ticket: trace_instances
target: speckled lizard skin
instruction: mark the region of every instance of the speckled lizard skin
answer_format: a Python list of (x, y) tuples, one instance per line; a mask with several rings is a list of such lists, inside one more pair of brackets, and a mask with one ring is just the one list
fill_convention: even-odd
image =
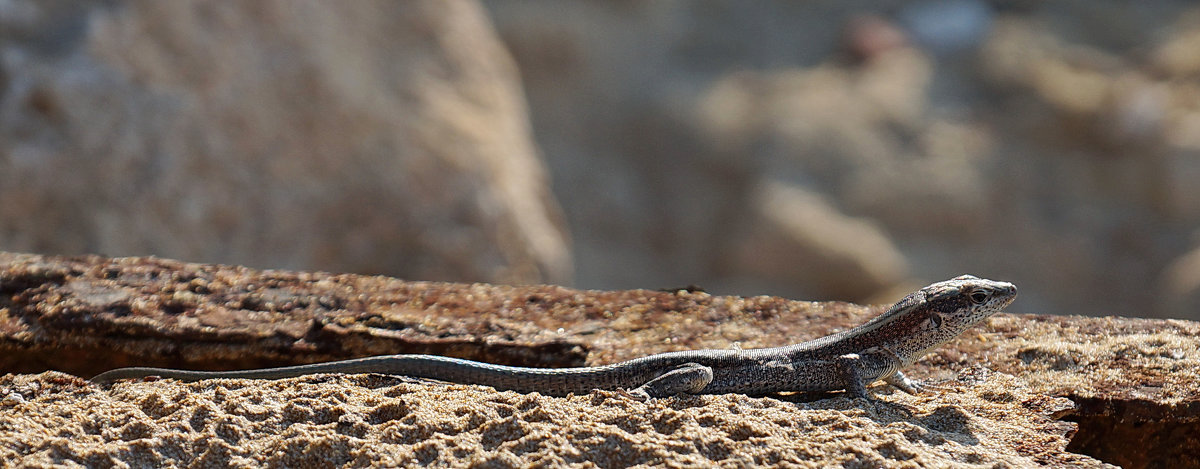
[(881, 315), (855, 328), (798, 344), (773, 348), (738, 350), (702, 350), (662, 353), (605, 366), (551, 369), (504, 366), (446, 357), (425, 355), (388, 355), (314, 364), (265, 369), (211, 372), (139, 367), (115, 369), (93, 377), (92, 382), (104, 383), (122, 379), (158, 376), (189, 381), (224, 378), (275, 379), (322, 373), (383, 373), (467, 384), (486, 385), (497, 389), (557, 395), (585, 393), (595, 389), (627, 389), (637, 398), (663, 397), (679, 393), (708, 394), (733, 393), (756, 394), (791, 391), (820, 391), (845, 390), (855, 397), (868, 397), (866, 385), (880, 379), (908, 393), (920, 392), (922, 386), (904, 376), (900, 370), (982, 320), (1009, 305), (1016, 297), (1015, 285), (966, 275), (936, 283), (910, 294)]

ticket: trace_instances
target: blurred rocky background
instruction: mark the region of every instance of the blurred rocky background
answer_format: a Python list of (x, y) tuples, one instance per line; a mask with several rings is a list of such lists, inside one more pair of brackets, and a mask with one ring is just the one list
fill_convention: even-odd
[(559, 284), (606, 289), (702, 286), (715, 293), (884, 303), (921, 284), (966, 273), (1015, 281), (1023, 290), (1014, 311), (1200, 318), (1200, 7), (1191, 2), (1050, 2), (962, 0), (801, 2), (488, 0), (345, 2), (292, 1), (210, 2), (0, 0), (0, 250), (65, 254), (156, 255), (192, 261), (384, 274), (413, 279)]
[(466, 1), (340, 2), (276, 0), (232, 1), (0, 1), (0, 250), (50, 253), (150, 254), (174, 258), (265, 267), (389, 274), (413, 279), (570, 282), (571, 249), (542, 164), (533, 144), (517, 70), (480, 5)]

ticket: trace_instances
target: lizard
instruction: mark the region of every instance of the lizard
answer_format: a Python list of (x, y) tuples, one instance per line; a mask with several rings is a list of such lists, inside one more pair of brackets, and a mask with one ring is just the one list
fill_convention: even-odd
[(759, 395), (782, 392), (822, 392), (844, 390), (852, 397), (870, 399), (865, 386), (880, 379), (906, 393), (916, 394), (928, 388), (900, 372), (931, 350), (951, 340), (975, 324), (1008, 306), (1016, 297), (1016, 286), (1010, 283), (966, 275), (935, 283), (909, 294), (880, 315), (856, 327), (805, 342), (772, 348), (691, 350), (656, 354), (608, 365), (570, 368), (536, 368), (499, 365), (442, 356), (411, 354), (387, 355), (285, 367), (229, 371), (193, 371), (176, 369), (137, 367), (113, 369), (91, 378), (92, 383), (109, 383), (117, 380), (155, 376), (190, 381), (225, 378), (278, 379), (322, 373), (379, 373), (465, 384), (490, 386), (496, 389), (559, 396), (598, 389), (625, 390), (639, 400), (682, 394), (713, 394), (736, 393)]

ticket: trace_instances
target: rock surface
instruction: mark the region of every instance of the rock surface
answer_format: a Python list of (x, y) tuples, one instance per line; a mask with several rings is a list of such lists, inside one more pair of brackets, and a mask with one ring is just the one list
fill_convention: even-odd
[(208, 464), (453, 464), (468, 461), (509, 466), (568, 463), (613, 466), (635, 463), (674, 465), (854, 465), (900, 467), (1024, 466), (1101, 467), (1099, 459), (1127, 467), (1187, 467), (1197, 461), (1196, 427), (1200, 424), (1200, 323), (1178, 321), (1001, 314), (919, 361), (909, 375), (939, 383), (946, 390), (914, 397), (875, 385), (878, 402), (853, 401), (838, 393), (752, 397), (737, 395), (675, 397), (640, 403), (619, 392), (597, 392), (565, 398), (497, 391), (477, 386), (431, 384), (380, 375), (318, 376), (276, 381), (219, 380), (187, 384), (166, 380), (134, 380), (101, 387), (51, 369), (86, 377), (114, 366), (148, 364), (217, 369), (289, 364), (363, 355), (434, 350), (448, 355), (535, 366), (607, 363), (659, 352), (682, 349), (775, 346), (810, 339), (859, 324), (883, 308), (756, 297), (713, 296), (696, 291), (583, 291), (544, 286), (514, 287), (400, 281), (382, 277), (270, 271), (142, 258), (58, 257), (0, 253), (0, 371), (42, 374), (9, 374), (0, 379), (0, 457), (37, 464), (161, 464), (196, 459)]
[(568, 240), (533, 143), (517, 71), (479, 4), (465, 0), (370, 1), (334, 4), (320, 1), (268, 0), (248, 3), (103, 1), (53, 2), (16, 0), (0, 2), (0, 200), (0, 249), (65, 254), (148, 255), (265, 267), (377, 273), (420, 279), (525, 283), (569, 281), (572, 267)]
[(623, 467), (639, 464), (681, 466), (912, 467), (1009, 467), (1050, 466), (1105, 467), (1091, 458), (1062, 451), (1073, 425), (1052, 420), (1042, 406), (1069, 406), (1031, 394), (1012, 377), (990, 379), (987, 386), (959, 387), (959, 391), (935, 397), (884, 395), (878, 404), (835, 397), (812, 402), (733, 395), (666, 398), (643, 404), (619, 393), (601, 391), (561, 398), (503, 392), (472, 386), (419, 385), (380, 375), (322, 376), (263, 382), (224, 380), (185, 385), (174, 381), (126, 382), (103, 388), (64, 374), (0, 376), (0, 390), (8, 395), (0, 421), (0, 457), (32, 465), (76, 463), (95, 465), (126, 464), (152, 466), (195, 462), (200, 467), (226, 467), (232, 465), (307, 467), (367, 467), (408, 465), (526, 467), (533, 465)]

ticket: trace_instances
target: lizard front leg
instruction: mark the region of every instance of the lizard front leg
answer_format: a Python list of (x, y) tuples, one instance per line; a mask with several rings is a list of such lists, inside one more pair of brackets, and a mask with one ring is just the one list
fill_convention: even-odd
[(695, 363), (687, 363), (678, 366), (658, 376), (630, 391), (631, 396), (639, 400), (646, 400), (651, 397), (665, 397), (681, 393), (693, 394), (698, 393), (711, 383), (714, 377), (712, 368)]
[(943, 386), (926, 383), (916, 380), (911, 379), (906, 376), (900, 371), (896, 372), (884, 378), (885, 382), (909, 394), (915, 395), (921, 393), (933, 391), (940, 391), (944, 392), (950, 390)]
[(852, 397), (871, 399), (866, 389), (866, 385), (882, 376), (885, 381), (906, 392), (915, 393), (921, 389), (921, 385), (909, 379), (899, 372), (901, 362), (895, 354), (886, 349), (880, 350), (873, 348), (861, 354), (853, 353), (847, 354), (837, 357), (834, 361), (834, 368), (841, 382), (840, 383)]
[(884, 374), (882, 378), (885, 382), (902, 391), (911, 395), (915, 395), (929, 390), (940, 389), (935, 386), (931, 386), (909, 378), (900, 371), (899, 367), (902, 366), (902, 360), (895, 352), (888, 348), (884, 347), (874, 347), (868, 351), (867, 356), (880, 360), (893, 371)]

